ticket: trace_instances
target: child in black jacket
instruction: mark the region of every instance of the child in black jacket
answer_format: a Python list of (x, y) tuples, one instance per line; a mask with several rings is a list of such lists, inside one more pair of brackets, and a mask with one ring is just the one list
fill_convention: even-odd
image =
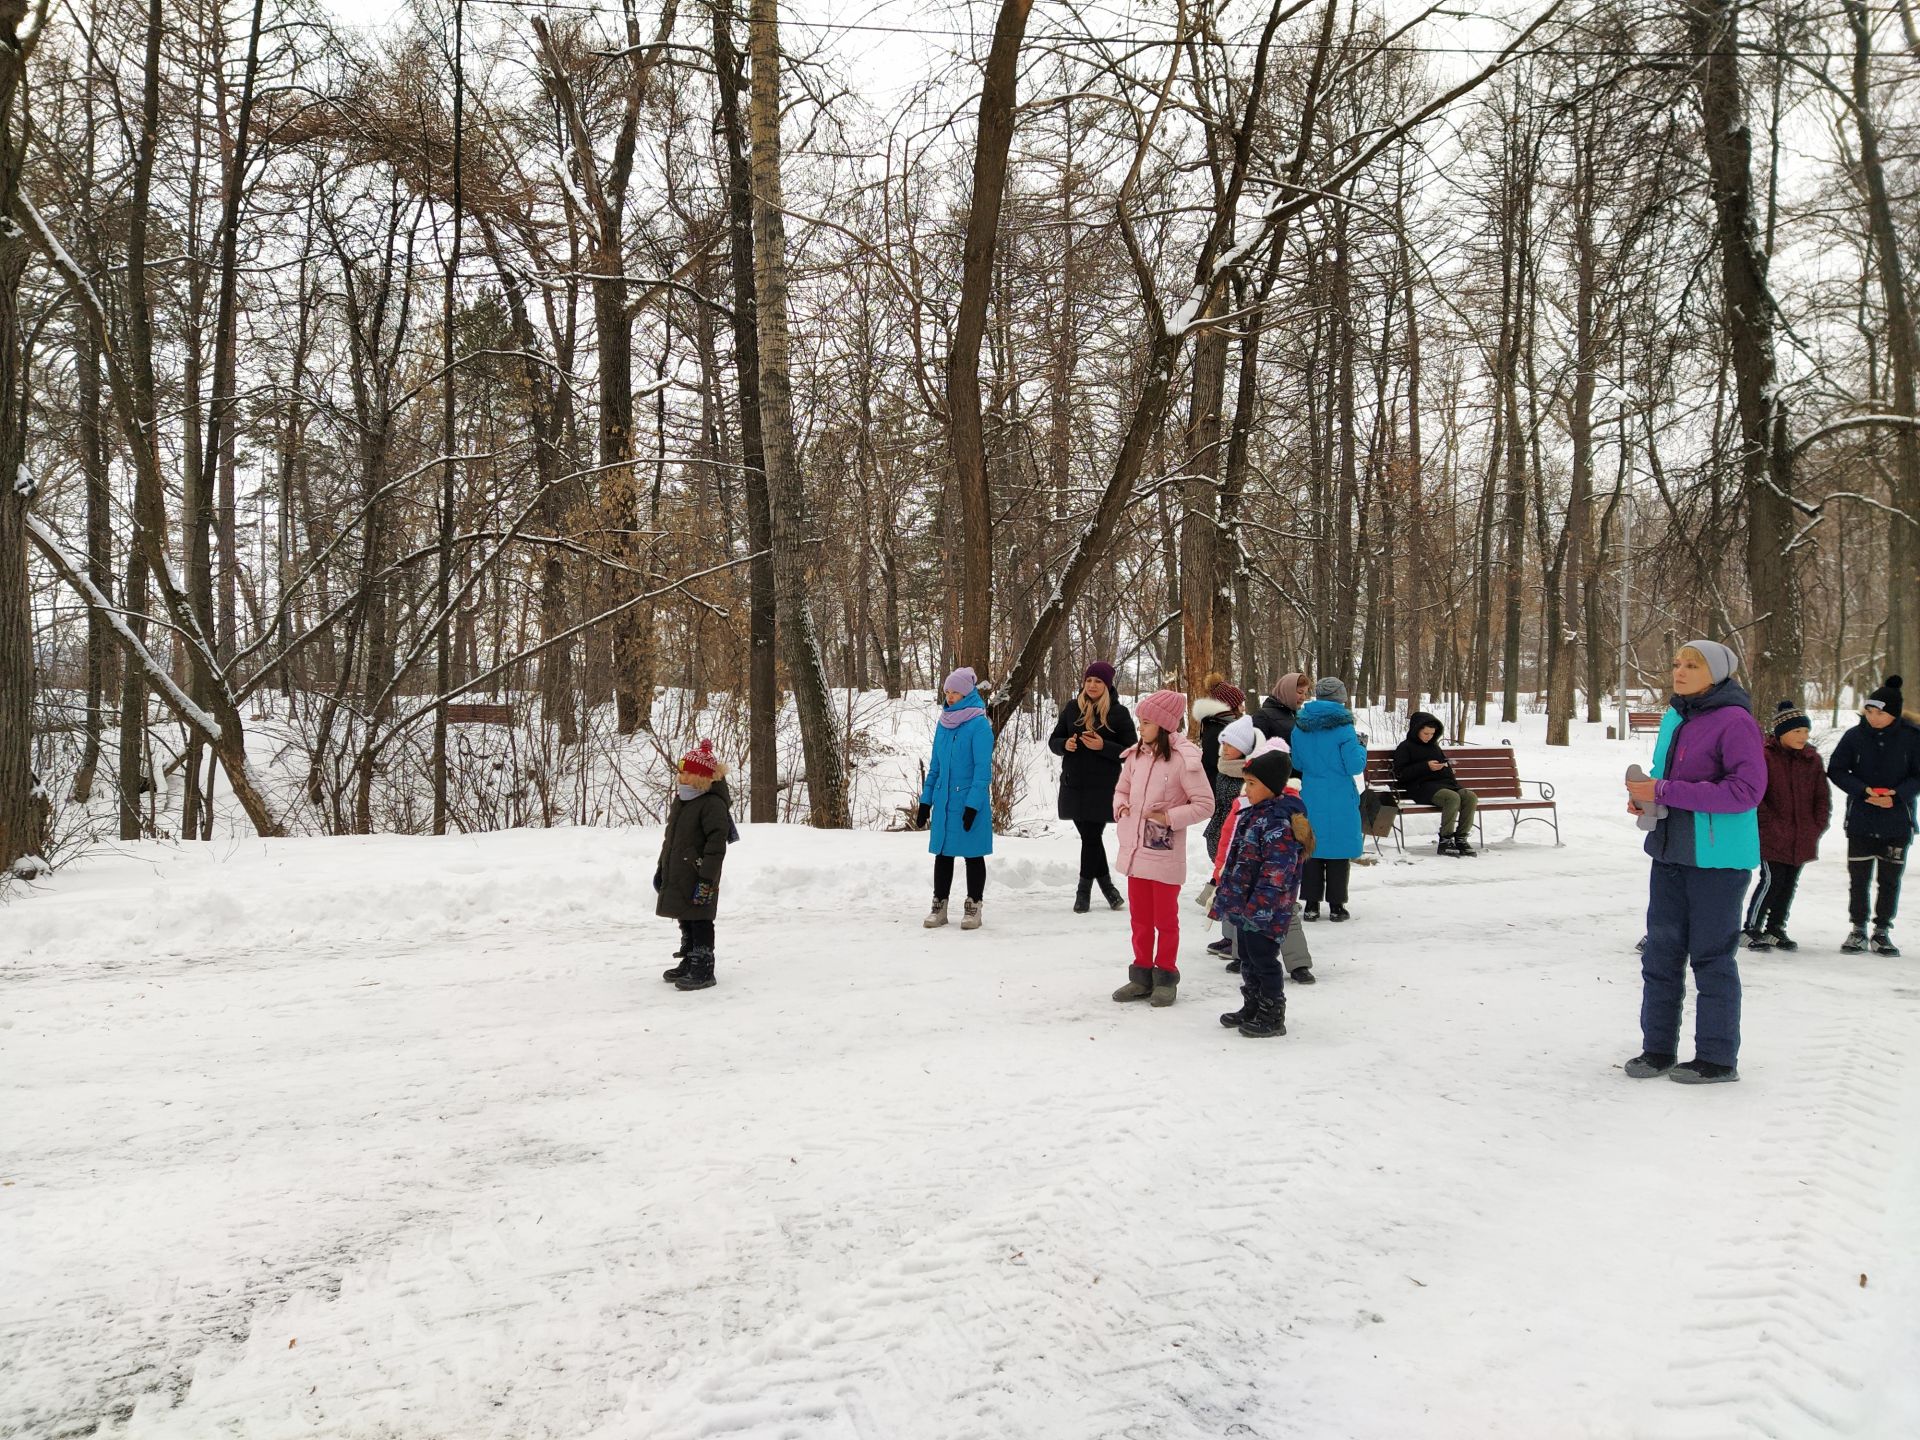
[(1397, 786), (1416, 804), (1436, 806), (1442, 812), (1437, 854), (1468, 858), (1476, 854), (1467, 837), (1477, 812), (1478, 796), (1459, 782), (1439, 743), (1444, 727), (1438, 716), (1418, 711), (1410, 717), (1407, 737), (1394, 749), (1392, 761)]
[(681, 936), (680, 964), (663, 973), (663, 979), (688, 992), (715, 986), (715, 922), (719, 886), (729, 841), (737, 835), (731, 818), (725, 766), (719, 762), (711, 742), (703, 739), (682, 758), (654, 881), (658, 897), (655, 914), (679, 921)]

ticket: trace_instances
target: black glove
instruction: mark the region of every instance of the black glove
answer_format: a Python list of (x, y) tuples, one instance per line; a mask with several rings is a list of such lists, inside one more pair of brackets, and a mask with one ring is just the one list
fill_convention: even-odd
[(924, 830), (929, 826), (932, 811), (931, 806), (922, 802), (917, 808), (915, 814), (915, 829)]
[(652, 880), (653, 887), (657, 893), (662, 889), (663, 879), (663, 874), (661, 869), (657, 867)]
[(963, 810), (963, 830), (970, 830), (978, 814), (977, 808), (969, 806)]

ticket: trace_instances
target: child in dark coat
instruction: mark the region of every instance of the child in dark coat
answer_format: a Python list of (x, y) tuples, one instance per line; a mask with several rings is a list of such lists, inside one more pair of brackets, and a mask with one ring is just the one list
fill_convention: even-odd
[(679, 921), (681, 936), (680, 964), (664, 972), (663, 979), (688, 992), (715, 986), (715, 920), (718, 892), (728, 844), (737, 834), (731, 818), (725, 766), (718, 760), (711, 742), (703, 739), (680, 760), (675, 797), (669, 814), (653, 885), (658, 893), (656, 915)]
[[(1829, 778), (1848, 795), (1844, 826), (1848, 844), (1851, 929), (1840, 949), (1853, 954), (1871, 947), (1876, 954), (1892, 957), (1900, 953), (1891, 935), (1907, 854), (1916, 832), (1916, 801), (1920, 796), (1920, 727), (1903, 717), (1902, 677), (1893, 674), (1862, 703), (1862, 720), (1840, 738), (1828, 767)], [(1872, 892), (1872, 937), (1868, 937), (1870, 886)]]
[(1275, 748), (1255, 755), (1245, 762), (1246, 808), (1238, 814), (1210, 914), (1235, 926), (1242, 951), (1242, 1010), (1221, 1015), (1221, 1023), (1251, 1038), (1285, 1035), (1284, 973), (1279, 948), (1290, 927), (1303, 864), (1309, 852), (1311, 833), (1303, 803), (1285, 789), (1292, 770), (1287, 754)]
[(1437, 854), (1471, 858), (1476, 853), (1467, 837), (1477, 815), (1478, 795), (1459, 782), (1439, 741), (1444, 729), (1442, 721), (1430, 712), (1417, 712), (1410, 716), (1407, 736), (1393, 751), (1392, 762), (1396, 784), (1415, 804), (1436, 806), (1441, 813)]
[(1779, 702), (1765, 746), (1767, 786), (1758, 808), (1762, 861), (1749, 901), (1743, 928), (1750, 950), (1797, 950), (1784, 929), (1802, 867), (1817, 858), (1820, 839), (1831, 821), (1831, 800), (1824, 764), (1818, 752), (1810, 744), (1810, 721), (1805, 712), (1787, 699)]

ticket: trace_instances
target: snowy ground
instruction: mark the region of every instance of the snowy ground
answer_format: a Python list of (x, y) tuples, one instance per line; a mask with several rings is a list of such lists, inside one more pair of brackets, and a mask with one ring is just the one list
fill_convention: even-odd
[(927, 865), (918, 836), (749, 829), (728, 863), (719, 989), (681, 996), (656, 978), (672, 946), (646, 889), (658, 832), (570, 830), (463, 838), (135, 847), (83, 861), (0, 911), (0, 1436), (459, 1438), (926, 1437), (1887, 1437), (1920, 1436), (1920, 991), (1914, 961), (1844, 957), (1839, 843), (1801, 887), (1798, 955), (1748, 961), (1743, 1083), (1701, 1091), (1619, 1074), (1637, 1044), (1636, 939), (1645, 877), (1616, 777), (1646, 742), (1545, 751), (1533, 720), (1520, 737), (1526, 772), (1559, 782), (1565, 849), (1535, 831), (1472, 862), (1396, 858), (1356, 876), (1353, 924), (1311, 930), (1323, 983), (1291, 992), (1288, 1038), (1249, 1042), (1213, 1022), (1235, 997), (1190, 906), (1182, 1000), (1169, 1012), (1109, 1003), (1125, 963), (1124, 916), (1069, 913), (1075, 842), (1062, 835), (1006, 842), (993, 864), (985, 931), (923, 933)]

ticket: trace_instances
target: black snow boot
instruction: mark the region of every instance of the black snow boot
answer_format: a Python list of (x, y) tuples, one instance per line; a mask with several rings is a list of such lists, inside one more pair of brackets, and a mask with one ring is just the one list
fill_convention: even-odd
[(1334, 904), (1329, 906), (1329, 917), (1332, 922), (1344, 922), (1350, 918), (1350, 913), (1344, 905)]
[(698, 947), (688, 951), (683, 964), (684, 973), (674, 982), (676, 989), (683, 991), (694, 991), (713, 987), (716, 983), (714, 950), (704, 947)]
[(1840, 948), (1843, 953), (1861, 953), (1866, 950), (1868, 943), (1867, 937), (1864, 927), (1854, 926), (1850, 931)]
[(1902, 953), (1893, 941), (1889, 927), (1880, 927), (1873, 932), (1870, 943), (1872, 951), (1877, 955), (1888, 957), (1897, 957)]
[(1223, 1027), (1235, 1028), (1254, 1017), (1258, 1008), (1258, 999), (1251, 986), (1244, 984), (1239, 987), (1243, 1003), (1239, 1010), (1221, 1014), (1218, 1020)]
[(1308, 922), (1317, 922), (1321, 919), (1320, 906), (1316, 903), (1308, 903), (1303, 906), (1301, 919)]
[(686, 973), (685, 948), (673, 951), (673, 957), (679, 962), (673, 967), (664, 971), (661, 978), (666, 982), (675, 983)]
[(1463, 858), (1474, 858), (1478, 853), (1468, 840), (1466, 832), (1462, 831), (1453, 836), (1453, 852), (1455, 856)]
[(1677, 1058), (1676, 1054), (1661, 1052), (1644, 1052), (1625, 1062), (1624, 1069), (1628, 1077), (1638, 1079), (1655, 1077), (1666, 1073), (1674, 1068)]
[(1677, 1083), (1697, 1085), (1734, 1082), (1739, 1078), (1736, 1067), (1697, 1059), (1673, 1067), (1668, 1073), (1668, 1078)]
[(1110, 876), (1101, 876), (1095, 881), (1112, 911), (1119, 911), (1125, 908), (1124, 898), (1114, 884)]
[(1093, 882), (1091, 877), (1083, 876), (1078, 880), (1073, 906), (1074, 913), (1084, 914), (1090, 912), (1090, 901)]
[(1289, 972), (1289, 978), (1294, 984), (1309, 985), (1317, 983), (1317, 978), (1309, 966), (1303, 966)]
[(1262, 996), (1255, 1000), (1255, 1014), (1237, 1027), (1240, 1035), (1252, 1038), (1265, 1038), (1286, 1035), (1284, 996)]
[(1240, 959), (1236, 958), (1231, 960), (1226, 964), (1225, 969), (1226, 973), (1237, 974), (1242, 973), (1242, 963)]
[(1441, 834), (1438, 839), (1436, 849), (1436, 855), (1443, 857), (1452, 856), (1456, 854), (1454, 846), (1454, 837), (1448, 834)]

